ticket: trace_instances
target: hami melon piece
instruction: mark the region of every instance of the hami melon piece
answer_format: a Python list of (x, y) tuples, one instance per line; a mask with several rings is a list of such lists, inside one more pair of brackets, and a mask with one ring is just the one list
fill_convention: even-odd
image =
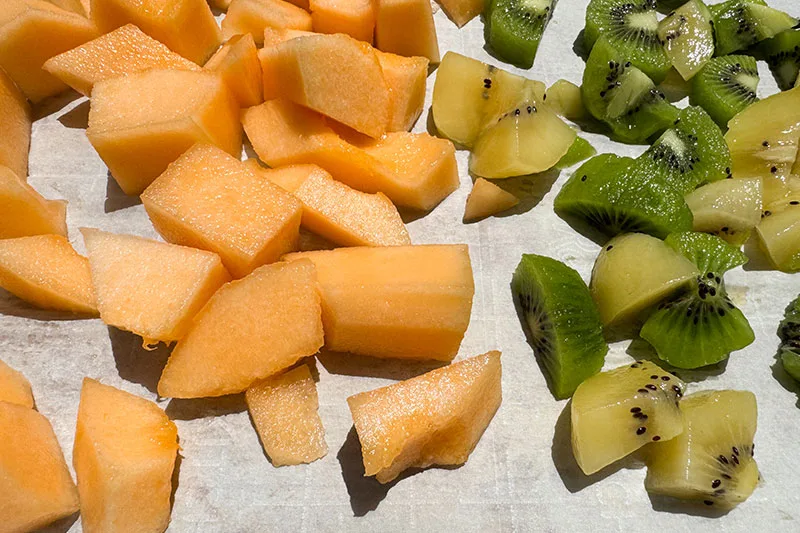
[(391, 103), (388, 131), (410, 131), (423, 111), (429, 62), (425, 57), (406, 57), (378, 51), (377, 55), (389, 90)]
[(7, 167), (18, 176), (24, 179), (28, 173), (28, 160), (31, 138), (31, 129), (32, 117), (30, 107), (25, 97), (13, 81), (0, 69), (0, 112), (4, 118), (0, 122), (0, 165)]
[(263, 102), (262, 77), (261, 67), (256, 46), (251, 34), (232, 36), (209, 60), (203, 68), (220, 75), (225, 81), (241, 107), (245, 108), (257, 105)]
[(479, 220), (507, 210), (519, 204), (519, 199), (515, 196), (499, 187), (493, 183), (482, 178), (478, 178), (475, 182), (472, 190), (467, 198), (465, 212), (463, 219), (465, 222), (470, 221)]
[(88, 18), (90, 11), (90, 0), (45, 0), (50, 3), (68, 11), (71, 11), (80, 15)]
[(263, 44), (264, 32), (266, 27), (287, 28), (310, 31), (312, 30), (312, 19), (310, 14), (303, 9), (283, 0), (233, 0), (228, 7), (227, 14), (222, 23), (223, 36), (227, 39), (238, 34), (250, 33), (258, 46)]
[(0, 359), (0, 403), (5, 402), (29, 408), (33, 408), (35, 404), (30, 383), (22, 373), (12, 368)]
[(259, 60), (261, 65), (262, 75), (262, 82), (264, 97), (265, 101), (276, 99), (281, 97), (281, 81), (276, 72), (280, 67), (280, 55), (277, 50), (276, 46), (281, 43), (291, 39), (303, 36), (312, 36), (317, 34), (313, 32), (286, 28), (275, 28), (267, 26), (264, 30), (264, 40), (263, 47), (259, 52)]
[(428, 58), (432, 64), (438, 64), (440, 60), (440, 55), (437, 37), (433, 17), (431, 4), (429, 0), (375, 0), (375, 38), (376, 48), (382, 51), (409, 57), (417, 56)]
[(50, 234), (67, 235), (66, 216), (66, 201), (60, 200), (47, 200), (7, 167), (0, 166), (0, 214), (0, 239), (14, 238), (33, 235)]
[(326, 172), (316, 165), (308, 164), (289, 165), (277, 168), (265, 168), (255, 159), (248, 159), (245, 163), (249, 165), (251, 169), (258, 173), (261, 177), (265, 178), (290, 193), (294, 193), (305, 180), (314, 172)]
[(358, 40), (372, 44), (375, 24), (375, 19), (372, 0), (310, 0), (309, 5), (312, 18), (312, 25), (315, 32), (327, 34), (346, 34)]

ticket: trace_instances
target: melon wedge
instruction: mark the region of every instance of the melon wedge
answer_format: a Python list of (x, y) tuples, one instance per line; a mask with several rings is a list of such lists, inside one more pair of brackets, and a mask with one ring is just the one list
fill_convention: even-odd
[(426, 91), (429, 61), (422, 57), (405, 57), (390, 53), (378, 52), (378, 57), (390, 94), (390, 113), (388, 131), (408, 131), (413, 127), (423, 110)]
[(265, 27), (264, 32), (264, 38), (263, 49), (259, 51), (259, 56), (263, 77), (264, 99), (269, 101), (281, 97), (281, 80), (277, 77), (276, 68), (280, 68), (280, 55), (277, 51), (276, 46), (281, 43), (294, 38), (305, 36), (319, 35), (315, 32), (285, 28)]
[(426, 245), (416, 246), (343, 248), (334, 250), (291, 254), (285, 258), (290, 261), (308, 259), (316, 265), (321, 297), (326, 347), (331, 350), (387, 358), (451, 360), (456, 354), (470, 320), (474, 287), (471, 265), (467, 245)]
[(56, 520), (73, 514), (79, 510), (78, 494), (69, 472), (60, 447), (49, 421), (38, 412), (27, 407), (0, 401), (0, 494), (4, 495), (0, 501), (0, 522), (3, 526), (3, 531), (14, 532), (36, 531)]
[(58, 235), (40, 235), (13, 239), (0, 240), (0, 286), (20, 298), (38, 307), (94, 315), (98, 313), (88, 260), (76, 252), (65, 237)]
[(372, 0), (310, 0), (309, 5), (312, 18), (313, 31), (325, 34), (346, 34), (358, 40), (372, 44), (375, 21)]
[(221, 78), (212, 73), (171, 70), (152, 70), (146, 72), (100, 82), (95, 85), (92, 95), (87, 136), (124, 192), (131, 195), (138, 195), (175, 160), (196, 142), (213, 143), (236, 157), (240, 157), (242, 144), (239, 105)]
[(379, 50), (409, 57), (417, 56), (428, 58), (431, 63), (436, 64), (440, 63), (440, 56), (437, 37), (432, 13), (431, 2), (427, 0), (375, 0), (375, 44)]
[(463, 219), (465, 222), (479, 220), (507, 210), (519, 204), (519, 200), (517, 197), (494, 184), (482, 178), (478, 178), (475, 182), (472, 190), (467, 198), (465, 212)]
[(158, 394), (164, 397), (191, 398), (220, 396), (244, 391), (256, 381), (272, 376), (293, 365), (303, 357), (314, 355), (323, 344), (320, 297), (317, 291), (314, 265), (308, 261), (295, 261), (290, 264), (278, 263), (261, 267), (243, 279), (227, 284), (216, 293), (195, 319), (187, 335), (175, 348), (164, 370), (158, 386)]
[(95, 83), (105, 80), (156, 69), (199, 70), (198, 65), (174, 52), (164, 45), (146, 34), (133, 24), (128, 24), (71, 50), (51, 58), (44, 64), (43, 68), (83, 95), (89, 96)]
[(193, 317), (219, 288), (230, 279), (218, 256), (210, 252), (164, 243), (129, 235), (118, 235), (83, 227), (82, 231), (87, 250), (101, 318), (106, 324), (141, 335), (146, 346), (162, 341), (167, 343), (183, 338)]
[(31, 129), (32, 117), (30, 107), (25, 97), (13, 81), (0, 69), (0, 112), (3, 118), (0, 122), (0, 166), (6, 166), (17, 175), (24, 178), (28, 173), (28, 159), (31, 137)]
[(482, 13), (484, 9), (484, 1), (480, 0), (437, 0), (447, 15), (458, 27), (462, 27), (467, 23)]
[(318, 397), (315, 383), (307, 365), (302, 365), (283, 374), (255, 382), (247, 391), (245, 395), (249, 411), (263, 446), (273, 465), (279, 466), (307, 464), (325, 456), (328, 450), (323, 425), (318, 413)]
[(84, 531), (120, 531), (162, 532), (166, 529), (170, 521), (172, 484), (172, 477), (178, 450), (178, 435), (176, 426), (155, 403), (87, 378), (83, 382), (78, 415), (73, 457), (81, 503), (81, 515)]
[(0, 360), (0, 403), (5, 402), (33, 409), (34, 405), (34, 400), (30, 383), (23, 374), (15, 370)]
[(45, 199), (29, 185), (6, 167), (0, 166), (0, 227), (0, 239), (20, 237), (32, 235), (49, 234), (67, 235), (66, 216), (66, 201)]
[(465, 463), (494, 416), (502, 401), (500, 352), (492, 351), (389, 386), (352, 396), (347, 399), (361, 445), (366, 477), (374, 475), (381, 484), (390, 482), (410, 467), (426, 468), (432, 465), (459, 465)]
[(221, 76), (227, 84), (230, 90), (243, 108), (254, 106), (263, 102), (262, 77), (261, 67), (256, 46), (251, 34), (234, 36), (224, 44), (206, 64), (204, 68)]
[(92, 0), (91, 11), (91, 19), (103, 34), (130, 23), (137, 25), (141, 30), (182, 56), (198, 64), (203, 64), (220, 45), (220, 30), (208, 5), (205, 0)]
[(283, 0), (233, 0), (228, 8), (227, 14), (222, 23), (223, 37), (227, 39), (238, 34), (251, 34), (258, 45), (263, 45), (264, 31), (266, 27), (287, 28), (310, 31), (312, 27), (312, 19), (310, 14), (303, 9)]
[(211, 251), (219, 255), (228, 270), (236, 277), (243, 277), (260, 265), (278, 260), (281, 255), (296, 249), (303, 204), (279, 187), (261, 177), (245, 164), (212, 145), (198, 144), (191, 148), (169, 167), (142, 195), (142, 200), (156, 230), (169, 242)]

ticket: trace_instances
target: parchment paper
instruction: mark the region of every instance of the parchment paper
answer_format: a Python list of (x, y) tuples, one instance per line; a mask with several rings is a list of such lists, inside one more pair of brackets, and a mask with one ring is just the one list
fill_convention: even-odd
[[(471, 179), (467, 172), (467, 152), (458, 152), (462, 187), (428, 215), (408, 222), (414, 243), (467, 243), (470, 247), (476, 287), (472, 319), (458, 358), (498, 349), (503, 351), (503, 404), (466, 465), (455, 469), (428, 469), (385, 487), (363, 474), (359, 449), (345, 397), (418, 374), (427, 368), (330, 355), (318, 359), (320, 410), (330, 451), (327, 457), (309, 466), (274, 468), (265, 457), (241, 396), (200, 401), (160, 400), (160, 404), (178, 425), (182, 451), (170, 531), (178, 532), (489, 531), (725, 531), (800, 531), (800, 415), (797, 386), (772, 369), (778, 342), (776, 329), (785, 306), (800, 290), (800, 276), (763, 270), (763, 258), (727, 274), (729, 289), (755, 329), (756, 343), (732, 356), (726, 368), (715, 375), (694, 374), (690, 391), (713, 388), (749, 389), (757, 395), (760, 413), (755, 452), (764, 480), (749, 501), (721, 518), (706, 517), (703, 510), (687, 513), (660, 501), (651, 501), (643, 487), (645, 469), (629, 461), (587, 479), (572, 460), (565, 405), (552, 399), (519, 323), (509, 289), (511, 275), (523, 252), (548, 254), (576, 268), (587, 281), (599, 247), (571, 229), (552, 212), (552, 200), (571, 171), (520, 179), (504, 184), (526, 194), (514, 213), (465, 226), (461, 221)], [(85, 375), (156, 401), (155, 386), (169, 351), (143, 352), (139, 337), (107, 327), (99, 320), (69, 320), (58, 314), (36, 310), (6, 293), (0, 293), (0, 357), (31, 380), (39, 410), (50, 419), (70, 463), (81, 382)], [(69, 199), (68, 221), (71, 239), (80, 252), (85, 250), (77, 228), (87, 226), (148, 237), (157, 237), (138, 199), (124, 196), (85, 137), (88, 103), (74, 94), (55, 99), (37, 110), (31, 154), (30, 183), (48, 197)], [(572, 48), (582, 28), (587, 0), (561, 0), (543, 39), (534, 68), (527, 75), (550, 84), (562, 77), (579, 84), (584, 63)], [(483, 25), (477, 18), (460, 31), (439, 11), (435, 17), (442, 52), (453, 50), (508, 68), (484, 52)], [(583, 134), (602, 152), (638, 155), (645, 148), (615, 144), (599, 134)], [(628, 341), (613, 344), (605, 366), (614, 367), (630, 361)], [(761, 95), (777, 92), (773, 79), (761, 61)], [(772, 6), (800, 15), (793, 0), (769, 0)], [(80, 521), (73, 518), (57, 525), (52, 531), (80, 531)], [(427, 129), (428, 105), (416, 131)], [(428, 79), (428, 104), (436, 75)]]

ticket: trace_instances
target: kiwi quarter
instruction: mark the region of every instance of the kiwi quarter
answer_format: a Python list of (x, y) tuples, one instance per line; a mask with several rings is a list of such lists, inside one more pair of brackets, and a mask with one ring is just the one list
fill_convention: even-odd
[(513, 276), (512, 290), (519, 303), (524, 316), (524, 324), (529, 332), (536, 356), (547, 378), (554, 396), (559, 399), (568, 398), (583, 381), (595, 374), (602, 368), (608, 347), (603, 337), (603, 327), (595, 304), (586, 285), (576, 271), (555, 259), (538, 255), (524, 254)]
[(691, 79), (714, 54), (714, 38), (710, 12), (702, 0), (691, 0), (670, 13), (658, 25), (658, 35), (673, 66), (685, 80)]
[(760, 178), (741, 178), (720, 180), (701, 187), (685, 196), (685, 200), (693, 215), (693, 226), (695, 231), (712, 233), (731, 243), (741, 244), (742, 240), (761, 220), (762, 206), (762, 183)]
[(779, 329), (779, 336), (782, 342), (780, 349), (780, 356), (784, 369), (796, 380), (800, 381), (800, 295), (786, 308), (785, 318), (781, 323)]
[(485, 20), (485, 38), (488, 45), (498, 58), (521, 68), (527, 69), (532, 67), (540, 41), (545, 29), (553, 14), (557, 0), (489, 0), (486, 5)]
[(800, 29), (791, 29), (780, 33), (774, 37), (761, 42), (758, 46), (758, 53), (767, 63), (780, 89), (787, 90), (795, 86), (800, 70)]
[(756, 93), (759, 82), (759, 77), (756, 61), (753, 57), (744, 55), (731, 55), (711, 59), (692, 80), (692, 92), (690, 96), (690, 103), (704, 108), (720, 127), (726, 129), (729, 121), (737, 114), (750, 105), (758, 100)]
[(761, 41), (773, 37), (779, 33), (792, 28), (798, 21), (784, 12), (768, 7), (765, 2), (758, 0), (729, 0), (709, 7), (713, 18), (716, 43), (715, 55), (720, 56), (728, 55), (737, 51), (746, 49)]

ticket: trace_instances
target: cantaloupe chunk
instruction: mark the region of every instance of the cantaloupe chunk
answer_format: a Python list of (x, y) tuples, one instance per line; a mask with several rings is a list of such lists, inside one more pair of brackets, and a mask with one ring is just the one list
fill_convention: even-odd
[(38, 307), (96, 315), (98, 311), (88, 260), (76, 252), (65, 237), (58, 235), (40, 235), (13, 239), (0, 240), (0, 286), (22, 299)]
[(462, 27), (471, 20), (481, 14), (484, 9), (484, 0), (437, 0), (447, 15), (458, 27)]
[(102, 531), (107, 532), (120, 531), (163, 532), (169, 524), (171, 508), (172, 477), (178, 450), (178, 435), (176, 426), (155, 403), (86, 377), (82, 386), (73, 454), (73, 461), (78, 481), (83, 529), (88, 532)]
[(88, 17), (90, 12), (90, 0), (45, 0), (50, 3), (65, 10), (73, 12), (85, 17)]
[(436, 64), (440, 63), (440, 55), (430, 0), (375, 0), (375, 44), (379, 50), (409, 57), (418, 56), (428, 58), (431, 63)]
[(244, 391), (256, 381), (272, 376), (293, 365), (303, 357), (314, 355), (323, 344), (320, 298), (317, 288), (314, 265), (308, 260), (262, 266), (245, 278), (227, 284), (215, 294), (195, 319), (188, 334), (175, 348), (164, 370), (158, 386), (158, 393), (164, 397), (190, 398), (219, 396)]
[(50, 59), (44, 64), (43, 68), (80, 93), (89, 96), (95, 83), (100, 81), (155, 69), (199, 70), (198, 65), (174, 52), (164, 45), (146, 34), (133, 24), (128, 24), (100, 37)]
[(466, 245), (425, 245), (419, 246), (341, 248), (336, 250), (298, 253), (286, 256), (286, 260), (310, 259), (315, 265), (321, 294), (326, 346), (329, 350), (392, 358), (451, 360), (456, 354), (470, 320), (474, 285), (470, 260)]
[(147, 346), (161, 341), (171, 342), (182, 338), (188, 329), (192, 319), (215, 292), (230, 279), (219, 257), (213, 253), (128, 235), (118, 235), (83, 227), (82, 231), (87, 250), (101, 318), (105, 323), (141, 336)]
[(242, 136), (238, 103), (220, 77), (212, 73), (171, 70), (152, 70), (147, 72), (103, 81), (96, 84), (92, 94), (87, 136), (124, 192), (131, 195), (138, 195), (175, 160), (196, 142), (213, 143), (238, 158), (241, 154)]
[(519, 204), (519, 199), (512, 194), (504, 190), (495, 184), (483, 178), (478, 178), (475, 182), (472, 190), (468, 196), (466, 203), (465, 213), (463, 219), (465, 222), (470, 221), (479, 220), (507, 210)]
[(315, 35), (291, 39), (276, 46), (274, 62), (271, 67), (271, 73), (279, 79), (280, 96), (319, 112), (371, 137), (378, 137), (387, 131), (389, 117), (390, 99), (389, 91), (374, 49), (369, 45), (342, 34), (332, 35)]
[(271, 100), (280, 98), (281, 92), (281, 81), (276, 71), (280, 66), (280, 55), (276, 48), (277, 45), (290, 39), (303, 36), (311, 36), (318, 35), (314, 32), (284, 28), (265, 27), (264, 32), (264, 38), (263, 47), (259, 52), (259, 57), (262, 73), (262, 83), (264, 94), (264, 100)]
[(79, 508), (78, 493), (70, 475), (59, 444), (48, 420), (38, 412), (27, 407), (0, 401), (0, 500), (0, 522), (4, 531), (13, 532), (35, 531), (61, 518), (74, 514)]
[(222, 21), (223, 38), (228, 39), (234, 35), (250, 33), (258, 45), (263, 45), (264, 31), (266, 27), (287, 28), (310, 31), (312, 27), (312, 19), (310, 14), (303, 9), (291, 3), (281, 0), (233, 0), (228, 9), (226, 17)]
[(374, 476), (380, 483), (389, 483), (409, 467), (425, 468), (433, 465), (459, 465), (465, 463), (494, 416), (502, 401), (501, 380), (501, 353), (492, 351), (389, 386), (352, 396), (347, 399), (361, 445), (366, 476)]
[(197, 144), (171, 165), (142, 195), (142, 200), (156, 230), (169, 242), (211, 251), (218, 254), (229, 271), (236, 277), (243, 277), (260, 265), (278, 260), (281, 255), (296, 249), (303, 204), (279, 187), (261, 177), (245, 164), (212, 145)]
[(375, 21), (372, 0), (310, 0), (309, 5), (311, 12), (313, 28), (315, 32), (327, 34), (346, 34), (358, 40), (372, 44)]
[(30, 383), (23, 374), (15, 370), (0, 360), (0, 402), (5, 402), (22, 406), (28, 408), (34, 408), (34, 400)]
[(310, 463), (325, 456), (328, 450), (323, 425), (318, 413), (318, 397), (315, 383), (307, 365), (302, 365), (285, 373), (254, 383), (247, 391), (245, 395), (248, 408), (263, 446), (273, 465), (278, 466), (293, 465)]
[(224, 79), (232, 93), (243, 108), (254, 106), (263, 102), (262, 75), (261, 67), (256, 46), (251, 34), (232, 36), (203, 67), (207, 70), (216, 73)]
[(378, 52), (378, 58), (389, 89), (391, 102), (388, 131), (409, 131), (422, 113), (425, 98), (429, 61), (423, 57), (405, 57), (390, 53)]
[(31, 137), (31, 125), (32, 121), (31, 110), (25, 97), (20, 91), (16, 84), (0, 69), (0, 113), (3, 117), (0, 123), (0, 166), (6, 166), (18, 176), (24, 179), (28, 172), (28, 159)]
[(175, 52), (196, 63), (202, 65), (219, 46), (221, 39), (220, 29), (208, 5), (205, 0), (92, 0), (90, 17), (101, 32), (106, 33), (129, 23), (134, 24), (144, 32), (164, 44)]
[(310, 174), (317, 172), (325, 172), (321, 168), (315, 165), (308, 164), (290, 165), (278, 168), (267, 168), (262, 166), (257, 159), (248, 159), (245, 163), (260, 176), (267, 179), (287, 192), (294, 193)]
[(32, 235), (49, 234), (67, 235), (66, 216), (66, 201), (58, 200), (48, 200), (44, 198), (28, 184), (6, 167), (0, 165), (0, 233), (0, 239), (20, 237)]
[(42, 0), (3, 0), (2, 13), (0, 13), (0, 66), (14, 81), (27, 98), (35, 103), (68, 89), (67, 85), (42, 69), (42, 65), (52, 57), (82, 44), (96, 37), (97, 31), (92, 23), (84, 17), (72, 12), (62, 9)]

